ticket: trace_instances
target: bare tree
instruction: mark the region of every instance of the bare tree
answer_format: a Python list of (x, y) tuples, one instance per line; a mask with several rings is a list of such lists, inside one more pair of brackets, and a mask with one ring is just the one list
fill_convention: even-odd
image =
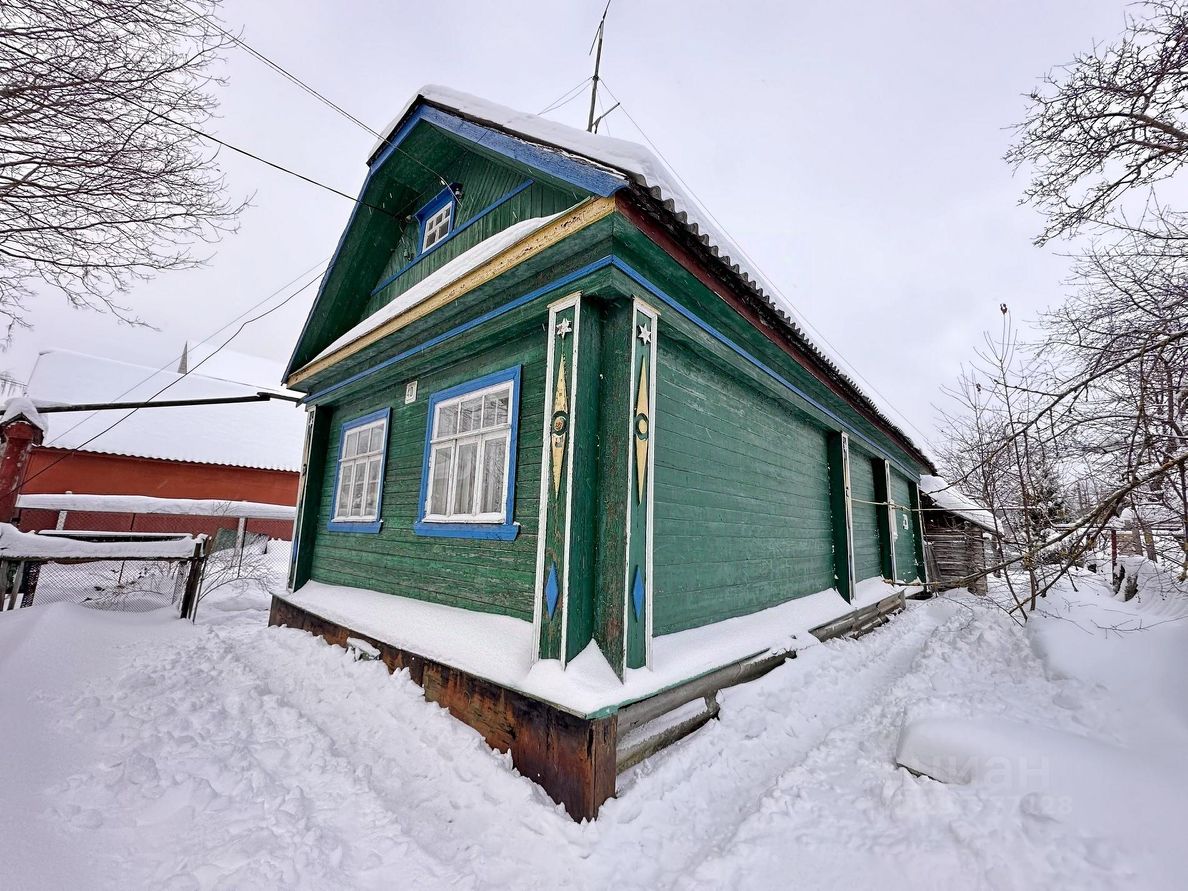
[(1055, 237), (1073, 234), (1085, 225), (1114, 227), (1159, 239), (1188, 239), (1182, 217), (1163, 208), (1154, 198), (1140, 209), (1140, 219), (1130, 223), (1123, 199), (1178, 173), (1188, 158), (1188, 8), (1182, 0), (1147, 0), (1134, 5), (1137, 15), (1128, 16), (1126, 30), (1117, 43), (1078, 55), (1072, 62), (1053, 71), (1030, 97), (1031, 105), (1015, 145), (1007, 154), (1009, 163), (1030, 169), (1031, 181), (1022, 198), (1044, 212), (1049, 222), (1037, 241), (1041, 244)]
[(213, 152), (204, 146), (197, 130), (214, 112), (212, 68), (227, 38), (212, 17), (218, 0), (5, 0), (0, 6), (0, 312), (11, 326), (23, 324), (24, 303), (39, 280), (62, 290), (73, 305), (110, 311), (130, 321), (117, 296), (157, 271), (186, 268), (202, 261), (191, 252), (196, 243), (213, 241), (231, 227), (241, 206), (229, 201)]

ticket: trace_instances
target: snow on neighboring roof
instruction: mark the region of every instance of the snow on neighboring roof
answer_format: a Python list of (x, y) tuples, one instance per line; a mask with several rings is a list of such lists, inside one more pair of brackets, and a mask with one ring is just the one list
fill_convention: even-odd
[(518, 241), (529, 236), (561, 214), (524, 220), (488, 238), (456, 257), (350, 329), (318, 354), (311, 362), (315, 362), (332, 354), (354, 341), (377, 329), (390, 320), (407, 311), (442, 289), (450, 285)]
[(192, 371), (205, 377), (240, 383), (249, 383), (259, 389), (284, 391), (281, 385), (283, 366), (272, 360), (227, 349), (218, 349), (219, 343), (213, 342), (189, 346), (188, 351), (188, 366)]
[(384, 130), (368, 156), (369, 164), (387, 144), (408, 113), (421, 99), (533, 142), (564, 151), (624, 176), (639, 185), (664, 207), (716, 257), (741, 278), (791, 329), (795, 337), (905, 441), (912, 441), (865, 392), (841, 368), (843, 364), (837, 355), (813, 341), (806, 332), (806, 325), (792, 306), (709, 216), (708, 212), (679, 186), (675, 174), (652, 152), (639, 144), (608, 136), (589, 133), (536, 115), (519, 111), (449, 87), (429, 84), (422, 87)]
[(5, 402), (3, 415), (0, 419), (0, 424), (5, 424), (10, 421), (22, 418), (40, 429), (43, 434), (48, 434), (49, 428), (47, 419), (40, 413), (32, 400), (26, 397), (12, 397)]
[[(61, 413), (43, 446), (130, 456), (290, 471), (299, 470), (305, 423), (304, 412), (290, 402), (275, 400), (249, 403), (141, 409), (123, 420), (129, 410)], [(66, 350), (51, 350), (40, 353), (28, 384), (28, 395), (42, 405), (148, 401), (169, 384), (159, 399), (191, 399), (253, 395), (261, 390), (278, 390), (279, 370), (266, 382), (234, 382), (203, 375), (204, 368), (183, 377), (177, 373)]]
[(51, 535), (40, 535), (21, 531), (7, 523), (0, 523), (0, 559), (40, 558), (55, 559), (75, 559), (86, 558), (109, 559), (134, 559), (185, 558), (194, 556), (195, 544), (205, 536), (194, 537), (187, 535), (171, 539), (133, 542), (109, 541), (94, 542), (77, 540)]
[(220, 516), (240, 518), (291, 520), (296, 516), (296, 505), (210, 499), (165, 498), (135, 495), (63, 494), (23, 494), (18, 496), (17, 508), (62, 511), (104, 512), (196, 516)]
[(941, 477), (930, 475), (920, 476), (919, 487), (921, 492), (929, 496), (937, 506), (996, 534), (999, 530), (993, 513), (966, 496)]

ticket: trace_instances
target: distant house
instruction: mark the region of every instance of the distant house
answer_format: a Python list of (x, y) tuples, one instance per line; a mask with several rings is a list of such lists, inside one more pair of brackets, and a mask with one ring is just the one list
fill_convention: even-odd
[[(142, 409), (129, 416), (128, 410), (49, 414), (50, 429), (43, 445), (33, 450), (21, 494), (54, 494), (144, 496), (292, 505), (296, 503), (305, 415), (290, 402), (265, 401), (253, 403)], [(65, 350), (49, 350), (39, 355), (27, 386), (27, 394), (40, 405), (67, 405), (252, 395), (262, 390), (278, 390), (279, 370), (259, 358), (222, 353), (188, 375)], [(20, 525), (26, 531), (54, 527), (59, 513), (49, 510), (25, 510)], [(88, 515), (86, 527), (128, 529), (135, 518), (116, 512)], [(289, 536), (288, 524), (277, 520), (274, 534)], [(201, 359), (189, 356), (190, 368)]]
[(923, 475), (919, 482), (922, 505), (924, 537), (929, 546), (932, 563), (929, 582), (935, 590), (959, 586), (979, 594), (987, 594), (987, 582), (984, 574), (993, 557), (992, 542), (1000, 533), (993, 513), (966, 496), (941, 477), (933, 475)]
[(272, 621), (317, 631), (336, 643), (360, 639), (393, 667), (404, 665), (432, 698), (475, 726), (577, 816), (590, 816), (613, 790), (625, 738), (649, 714), (706, 695), (695, 685), (739, 676), (756, 657), (809, 639), (807, 630), (861, 604), (881, 601), (924, 579), (917, 480), (933, 466), (919, 448), (819, 349), (734, 247), (684, 198), (661, 163), (638, 145), (585, 133), (442, 88), (422, 89), (374, 148), (362, 193), (294, 352), (285, 384), (305, 394), (311, 418), (292, 592), (274, 602)]

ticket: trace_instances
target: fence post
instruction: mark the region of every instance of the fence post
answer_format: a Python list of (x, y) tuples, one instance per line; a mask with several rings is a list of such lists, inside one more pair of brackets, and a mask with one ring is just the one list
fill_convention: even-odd
[(202, 571), (205, 561), (205, 550), (206, 540), (204, 536), (195, 543), (193, 556), (187, 561), (190, 568), (182, 601), (179, 618), (188, 618), (191, 622), (195, 621)]
[(238, 519), (235, 547), (236, 571), (236, 577), (240, 576), (242, 572), (242, 568), (246, 531), (246, 517), (241, 515)]

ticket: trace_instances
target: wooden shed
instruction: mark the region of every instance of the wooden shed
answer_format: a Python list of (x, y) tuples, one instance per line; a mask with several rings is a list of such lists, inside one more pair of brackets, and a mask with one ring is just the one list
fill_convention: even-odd
[(978, 594), (987, 594), (986, 567), (993, 562), (993, 541), (1000, 534), (993, 513), (959, 491), (944, 479), (934, 475), (923, 475), (919, 481), (924, 535), (931, 559), (929, 584), (935, 591), (958, 586)]
[(417, 94), (373, 149), (362, 192), (291, 359), (286, 385), (307, 395), (308, 429), (291, 592), (275, 601), (272, 621), (310, 629), (337, 643), (365, 639), (391, 667), (406, 666), (428, 695), (474, 726), (578, 817), (591, 816), (613, 790), (625, 736), (691, 684), (736, 680), (772, 654), (791, 654), (813, 627), (881, 602), (924, 578), (917, 480), (934, 469), (926, 456), (815, 346), (729, 242), (698, 216), (657, 159), (637, 145), (572, 129), (438, 86)]

